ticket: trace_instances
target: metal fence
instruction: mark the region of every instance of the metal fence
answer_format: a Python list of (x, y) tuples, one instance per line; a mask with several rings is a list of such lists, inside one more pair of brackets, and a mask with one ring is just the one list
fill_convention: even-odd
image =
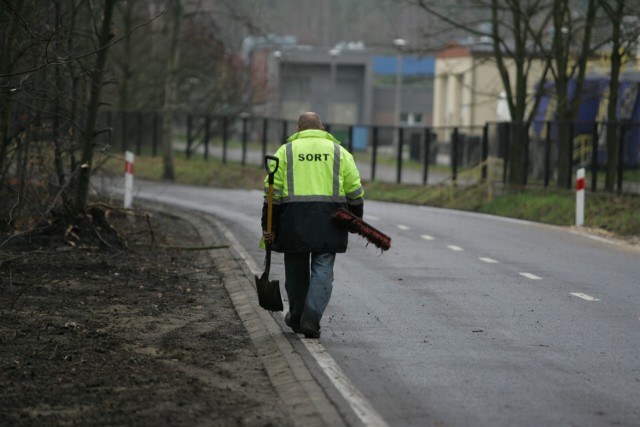
[[(512, 143), (509, 122), (491, 122), (482, 126), (432, 127), (400, 127), (384, 126), (325, 124), (326, 130), (332, 133), (354, 155), (363, 179), (421, 185), (444, 183), (470, 185), (489, 179), (506, 183), (508, 170), (508, 154)], [(233, 117), (222, 116), (181, 114), (174, 118), (174, 148), (185, 152), (187, 157), (198, 154), (205, 158), (214, 157), (226, 162), (238, 162), (242, 164), (263, 164), (264, 154), (272, 154), (296, 129), (296, 122), (279, 119), (242, 115)], [(559, 141), (559, 122), (529, 122), (526, 143), (526, 185), (531, 186), (557, 186)], [(112, 131), (104, 137), (116, 149), (142, 151), (156, 155), (161, 144), (162, 119), (160, 114), (135, 112), (119, 113), (110, 112), (103, 118)], [(607, 163), (604, 133), (607, 123), (574, 122), (569, 124), (569, 136), (572, 154), (569, 166), (573, 177), (577, 168), (586, 167), (592, 192), (604, 189), (604, 173)], [(640, 123), (624, 123), (617, 126), (618, 143), (621, 147), (616, 174), (616, 192), (621, 193), (640, 193), (640, 178), (638, 144), (640, 137)], [(574, 182), (566, 182), (559, 187), (571, 188)]]

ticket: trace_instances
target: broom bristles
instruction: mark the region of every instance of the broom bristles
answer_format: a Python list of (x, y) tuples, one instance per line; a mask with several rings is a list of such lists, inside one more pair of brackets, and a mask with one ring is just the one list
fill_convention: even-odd
[(379, 230), (378, 230), (350, 212), (341, 208), (335, 212), (332, 216), (333, 219), (344, 226), (350, 232), (358, 234), (366, 239), (370, 243), (374, 245), (383, 251), (385, 251), (389, 249), (391, 245), (391, 238)]

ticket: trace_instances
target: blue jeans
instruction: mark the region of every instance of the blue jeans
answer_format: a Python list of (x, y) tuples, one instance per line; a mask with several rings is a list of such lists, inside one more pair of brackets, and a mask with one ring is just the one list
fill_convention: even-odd
[(320, 320), (329, 302), (333, 285), (333, 269), (336, 257), (336, 253), (315, 253), (304, 252), (300, 253), (284, 253), (285, 279), (285, 287), (288, 297), (291, 320), (293, 324), (304, 324), (312, 326), (314, 330), (319, 330)]

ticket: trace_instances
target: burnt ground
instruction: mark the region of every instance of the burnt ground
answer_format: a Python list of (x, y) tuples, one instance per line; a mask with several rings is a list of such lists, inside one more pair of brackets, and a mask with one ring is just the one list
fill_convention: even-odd
[(291, 425), (290, 420), (281, 408), (251, 339), (236, 312), (219, 273), (207, 253), (194, 226), (182, 219), (160, 212), (132, 216), (104, 205), (95, 205), (89, 217), (58, 221), (41, 231), (14, 236), (0, 235), (0, 426), (83, 425), (189, 426), (204, 425)]

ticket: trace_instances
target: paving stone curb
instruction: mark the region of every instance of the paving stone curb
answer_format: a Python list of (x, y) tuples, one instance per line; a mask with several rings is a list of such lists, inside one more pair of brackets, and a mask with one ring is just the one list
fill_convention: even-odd
[[(259, 307), (255, 288), (253, 274), (235, 246), (235, 242), (227, 228), (210, 215), (182, 210), (178, 208), (162, 205), (162, 210), (190, 222), (198, 231), (205, 245), (220, 245), (229, 244), (229, 248), (208, 250), (209, 256), (223, 278), (224, 285), (240, 318), (257, 350), (259, 357), (278, 396), (284, 413), (288, 415), (293, 426), (344, 426), (349, 424), (313, 376), (302, 357), (285, 336), (282, 327), (272, 314)], [(157, 204), (144, 202), (151, 210), (159, 208)]]

